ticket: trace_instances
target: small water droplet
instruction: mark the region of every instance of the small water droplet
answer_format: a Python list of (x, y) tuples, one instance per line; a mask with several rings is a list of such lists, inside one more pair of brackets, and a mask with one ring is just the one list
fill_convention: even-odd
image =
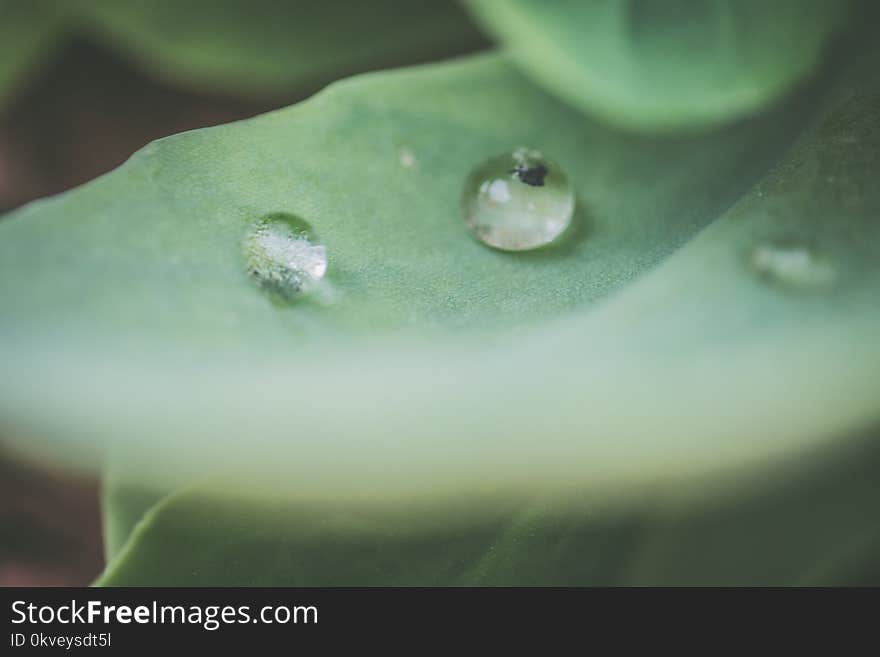
[(826, 258), (808, 246), (802, 244), (777, 242), (757, 244), (751, 252), (750, 261), (751, 266), (762, 278), (788, 286), (802, 288), (824, 288), (833, 284), (837, 276), (836, 268)]
[(256, 222), (244, 239), (243, 248), (247, 270), (263, 289), (288, 301), (313, 290), (325, 275), (328, 261), (326, 247), (315, 243), (311, 229), (306, 222), (293, 215), (278, 213), (263, 217)]
[(412, 150), (406, 147), (399, 148), (399, 160), (402, 167), (407, 168), (413, 168), (416, 164), (416, 159), (415, 155)]
[(468, 176), (462, 193), (461, 204), (466, 225), (480, 241), (495, 248), (512, 251), (529, 250), (549, 244), (565, 231), (571, 222), (575, 205), (575, 197), (567, 177), (558, 164), (543, 156), (540, 152), (519, 147), (512, 152), (490, 158), (479, 165)]

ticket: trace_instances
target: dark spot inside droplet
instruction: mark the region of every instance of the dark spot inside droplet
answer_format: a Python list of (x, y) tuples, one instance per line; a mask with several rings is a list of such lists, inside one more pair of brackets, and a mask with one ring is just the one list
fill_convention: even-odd
[(548, 173), (548, 168), (542, 163), (539, 162), (534, 164), (518, 164), (511, 172), (522, 182), (534, 187), (544, 186), (546, 176)]

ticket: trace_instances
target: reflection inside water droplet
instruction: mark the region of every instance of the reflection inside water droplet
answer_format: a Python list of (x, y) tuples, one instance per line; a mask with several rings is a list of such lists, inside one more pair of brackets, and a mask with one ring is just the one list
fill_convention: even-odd
[(553, 242), (571, 223), (575, 205), (574, 193), (565, 174), (557, 164), (537, 151), (521, 148), (508, 153), (490, 158), (475, 168), (466, 179), (460, 203), (466, 224), (476, 237), (487, 245), (500, 249), (514, 251), (534, 249)]
[(288, 301), (313, 290), (326, 273), (328, 263), (326, 248), (322, 245), (316, 244), (310, 227), (306, 222), (292, 215), (280, 213), (266, 216), (257, 221), (244, 239), (243, 248), (247, 270), (263, 289)]
[(787, 286), (803, 288), (824, 288), (833, 284), (837, 276), (836, 270), (830, 261), (810, 247), (801, 243), (764, 243), (756, 245), (751, 252), (750, 263), (752, 267), (762, 278)]

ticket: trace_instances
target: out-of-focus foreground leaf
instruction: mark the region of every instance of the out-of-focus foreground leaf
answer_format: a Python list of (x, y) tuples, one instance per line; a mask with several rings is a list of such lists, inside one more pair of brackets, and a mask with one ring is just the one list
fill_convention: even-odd
[(835, 0), (675, 0), (667, 3), (648, 0), (562, 0), (550, 3), (539, 0), (467, 0), (477, 19), (506, 46), (513, 58), (533, 80), (574, 105), (614, 125), (640, 131), (657, 132), (698, 130), (752, 112), (779, 98), (817, 69), (827, 44), (848, 17), (849, 3)]
[[(690, 523), (692, 505), (734, 505), (759, 490), (783, 521), (792, 506), (771, 497), (808, 475), (841, 484), (839, 540), (820, 556), (860, 554), (873, 539), (866, 509), (875, 509), (879, 491), (838, 466), (845, 455), (857, 463), (875, 443), (851, 437), (879, 420), (880, 356), (872, 341), (880, 326), (880, 193), (874, 184), (879, 144), (877, 55), (864, 53), (829, 90), (809, 92), (773, 112), (699, 139), (653, 140), (622, 136), (590, 122), (530, 84), (496, 55), (341, 82), (304, 104), (237, 124), (179, 135), (153, 143), (118, 170), (76, 191), (28, 206), (0, 222), (0, 360), (0, 428), (11, 446), (80, 466), (111, 460), (123, 483), (169, 486), (207, 476), (198, 492), (175, 492), (134, 522), (146, 504), (115, 500), (120, 525), (105, 583), (379, 583), (480, 581), (608, 581), (632, 572), (649, 581), (681, 535), (690, 547), (721, 530)], [(577, 227), (558, 247), (525, 255), (494, 252), (470, 239), (457, 209), (460, 186), (469, 169), (483, 158), (520, 144), (540, 148), (560, 162), (579, 191)], [(329, 251), (327, 293), (286, 306), (274, 303), (247, 278), (240, 242), (255, 220), (280, 211), (306, 218)], [(824, 274), (816, 278), (783, 253), (776, 276), (755, 269), (754, 250), (785, 242), (809, 246)], [(658, 516), (643, 510), (667, 498), (682, 508), (681, 531), (644, 534)], [(813, 548), (792, 546), (796, 574), (755, 561), (755, 572), (789, 580), (819, 566)], [(180, 567), (155, 562), (178, 535)], [(548, 558), (534, 570), (519, 570), (532, 549)], [(799, 532), (827, 531), (797, 518)]]
[[(454, 500), (443, 506), (389, 511), (374, 507), (309, 505), (282, 500), (254, 502), (192, 489), (170, 495), (143, 514), (130, 514), (126, 530), (135, 532), (128, 543), (117, 547), (99, 584), (108, 585), (239, 586), (426, 585), (851, 585), (880, 584), (880, 525), (875, 518), (880, 489), (876, 475), (880, 460), (874, 435), (872, 445), (779, 479), (753, 487), (744, 480), (731, 500), (718, 485), (668, 487), (655, 499), (622, 497), (611, 506), (586, 497), (560, 503), (542, 498), (495, 507), (494, 513), (473, 513), (468, 500)], [(113, 512), (145, 494), (121, 488), (110, 489), (104, 503)]]
[(320, 85), (338, 77), (375, 68), (418, 62), (475, 49), (484, 41), (455, 1), (415, 2), (400, 0), (303, 2), (296, 0), (149, 0), (91, 0), (83, 3), (64, 0), (0, 0), (0, 100), (33, 59), (44, 55), (62, 35), (87, 35), (116, 48), (159, 77), (194, 88), (242, 95), (283, 96)]

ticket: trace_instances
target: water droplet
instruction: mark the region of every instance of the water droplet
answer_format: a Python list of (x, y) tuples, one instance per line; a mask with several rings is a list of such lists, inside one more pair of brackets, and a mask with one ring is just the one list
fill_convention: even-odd
[(836, 270), (827, 259), (806, 245), (795, 243), (763, 243), (754, 247), (751, 253), (750, 262), (754, 270), (765, 279), (792, 287), (807, 288), (824, 288), (833, 284), (837, 276)]
[(327, 255), (325, 246), (315, 244), (311, 229), (307, 223), (292, 215), (279, 213), (266, 216), (257, 221), (244, 239), (243, 247), (247, 270), (263, 289), (288, 301), (313, 290), (324, 276), (327, 268)]
[(490, 158), (475, 168), (466, 179), (461, 199), (462, 210), (466, 224), (478, 239), (488, 245), (502, 250), (517, 251), (538, 248), (555, 240), (571, 223), (575, 205), (574, 194), (566, 175), (558, 165), (537, 151), (520, 148), (508, 153)]
[(402, 167), (407, 168), (412, 168), (417, 164), (416, 160), (415, 155), (412, 150), (406, 147), (399, 148), (399, 160)]

